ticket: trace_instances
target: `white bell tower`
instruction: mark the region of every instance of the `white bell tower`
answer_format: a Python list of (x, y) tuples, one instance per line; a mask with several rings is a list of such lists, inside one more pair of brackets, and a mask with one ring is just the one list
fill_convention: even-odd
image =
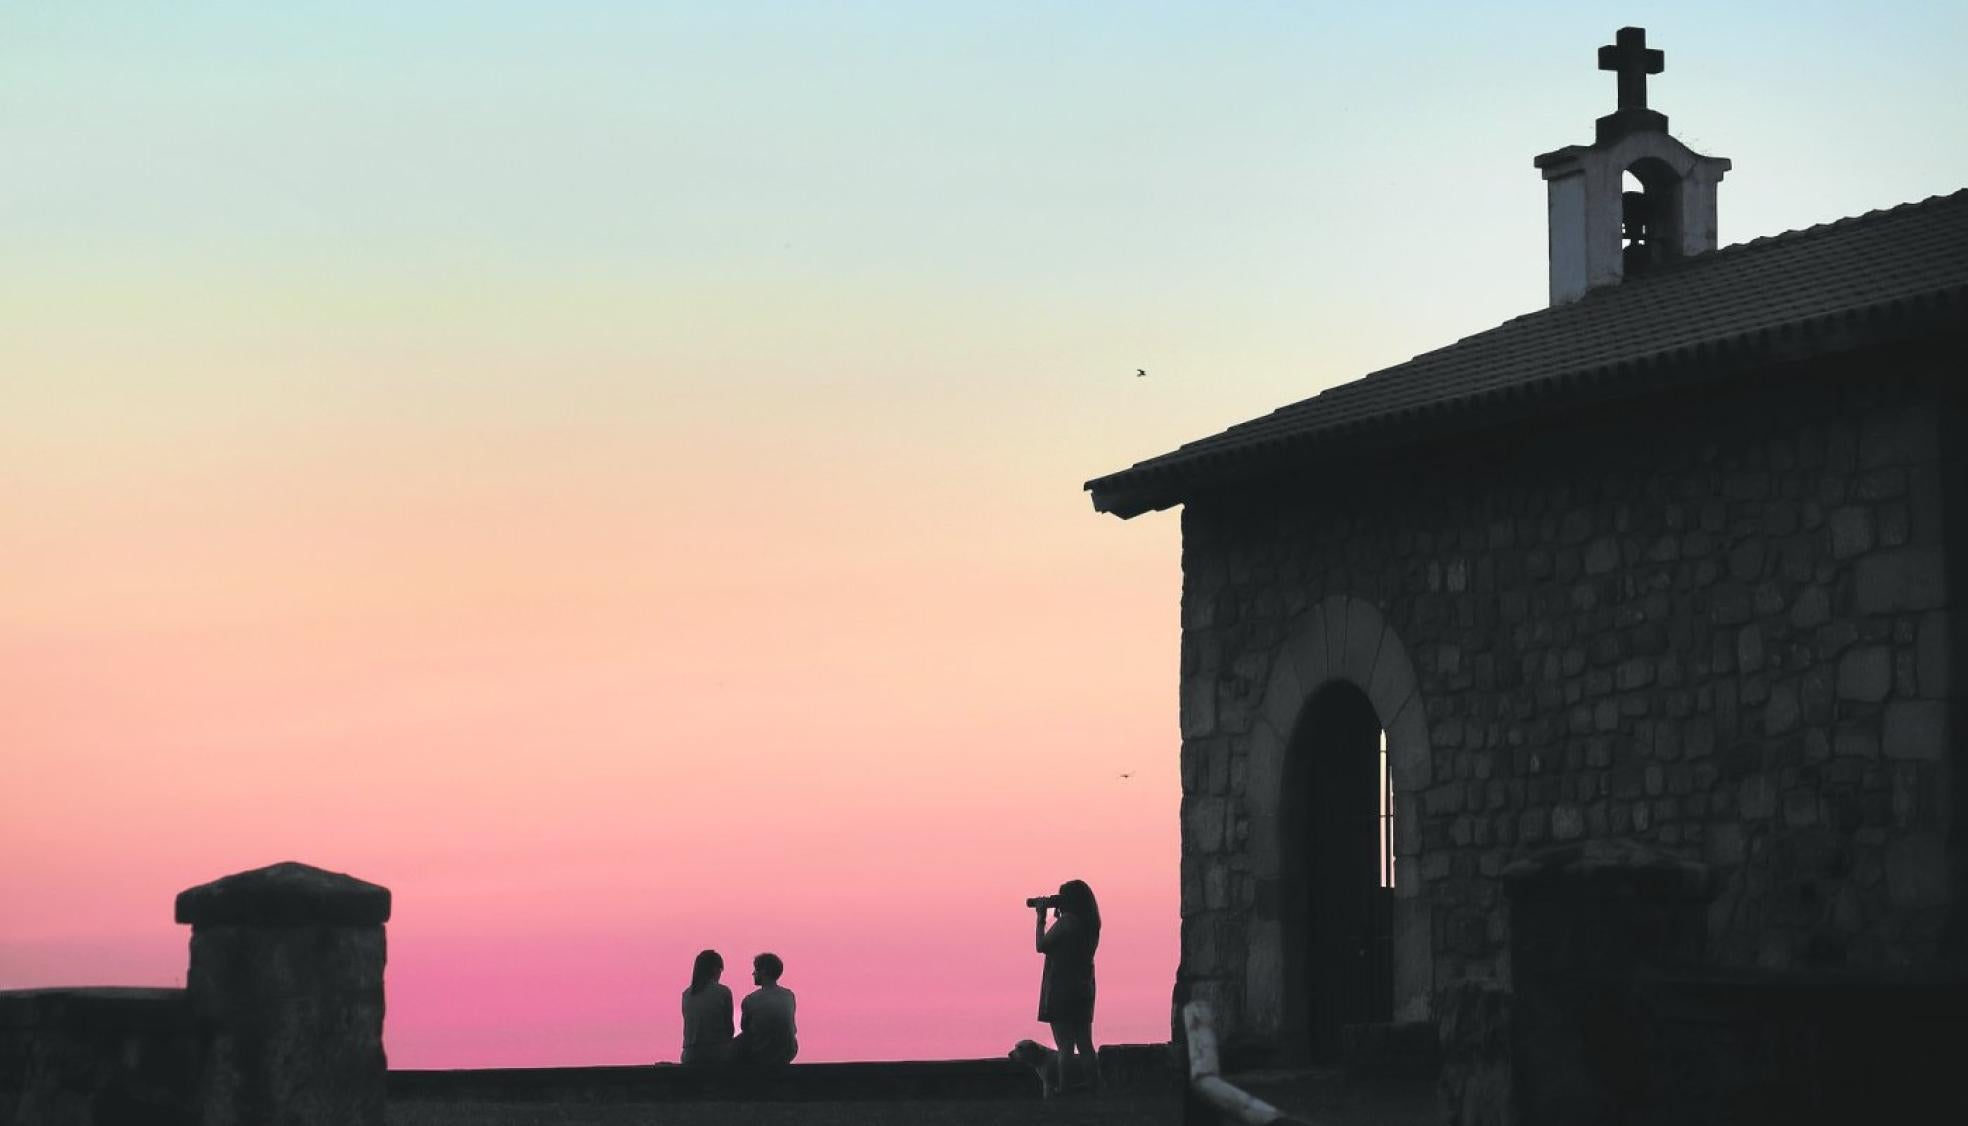
[[(1645, 76), (1664, 70), (1664, 52), (1646, 47), (1644, 28), (1620, 28), (1614, 44), (1599, 48), (1599, 68), (1618, 73), (1619, 106), (1615, 112), (1596, 120), (1596, 141), (1590, 146), (1568, 146), (1534, 158), (1548, 185), (1550, 304), (1570, 303), (1594, 289), (1717, 247), (1717, 188), (1732, 162), (1695, 153), (1667, 133), (1667, 116), (1646, 107)], [(1625, 191), (1624, 176), (1631, 172), (1642, 190)]]

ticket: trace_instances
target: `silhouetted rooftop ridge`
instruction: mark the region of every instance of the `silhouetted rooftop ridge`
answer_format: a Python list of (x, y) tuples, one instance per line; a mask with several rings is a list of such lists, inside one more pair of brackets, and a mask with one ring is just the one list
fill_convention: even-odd
[(1196, 493), (1297, 462), (1356, 449), (1418, 444), (1499, 421), (1555, 413), (1614, 395), (1643, 393), (1668, 373), (1707, 363), (1827, 353), (1851, 346), (1850, 336), (1914, 315), (1932, 319), (1920, 332), (1959, 326), (1958, 310), (1968, 296), (1968, 188), (1719, 248), (1590, 292), (1579, 300), (1526, 313), (1490, 328), (1087, 483), (1097, 509), (1125, 517), (1181, 503)]

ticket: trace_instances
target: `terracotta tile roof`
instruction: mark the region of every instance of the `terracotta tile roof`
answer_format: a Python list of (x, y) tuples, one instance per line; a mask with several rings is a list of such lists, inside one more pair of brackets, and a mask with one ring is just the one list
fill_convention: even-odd
[(1498, 326), (1085, 484), (1097, 510), (1126, 517), (1183, 502), (1198, 491), (1361, 442), (1404, 444), (1486, 419), (1557, 412), (1577, 403), (1645, 390), (1676, 370), (1716, 361), (1796, 358), (1845, 348), (1854, 336), (1909, 320), (1958, 329), (1968, 321), (1968, 188), (1955, 193), (1727, 247), (1592, 292), (1576, 302), (1523, 315)]

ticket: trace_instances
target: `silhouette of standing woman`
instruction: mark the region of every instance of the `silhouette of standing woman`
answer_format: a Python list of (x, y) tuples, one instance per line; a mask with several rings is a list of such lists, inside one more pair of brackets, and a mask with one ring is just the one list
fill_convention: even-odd
[[(1037, 1019), (1050, 1024), (1057, 1045), (1060, 1088), (1099, 1085), (1100, 1074), (1091, 1032), (1095, 995), (1094, 955), (1099, 942), (1101, 923), (1095, 897), (1086, 882), (1073, 880), (1061, 885), (1052, 905), (1057, 917), (1048, 930), (1045, 905), (1038, 906), (1035, 936), (1036, 950), (1045, 957)], [(1076, 1055), (1084, 1062), (1076, 1066), (1072, 1063)], [(1077, 1069), (1082, 1078), (1073, 1078)]]
[(715, 950), (704, 950), (697, 955), (693, 967), (691, 983), (682, 995), (683, 1037), (682, 1063), (687, 1065), (720, 1063), (727, 1058), (733, 1037), (732, 996), (729, 989), (718, 981), (724, 965), (721, 957)]

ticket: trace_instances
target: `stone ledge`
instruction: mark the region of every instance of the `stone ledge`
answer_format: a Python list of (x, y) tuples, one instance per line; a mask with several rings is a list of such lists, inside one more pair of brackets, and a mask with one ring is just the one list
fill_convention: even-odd
[[(967, 1060), (800, 1063), (761, 1073), (660, 1063), (656, 1065), (439, 1070), (390, 1070), (387, 1081), (390, 1100), (548, 1102), (573, 1098), (595, 1103), (656, 1103), (676, 1101), (792, 1102), (1040, 1099), (1039, 1081), (1032, 1069), (1007, 1058)], [(1109, 1092), (1174, 1091), (1181, 1083), (1173, 1049), (1169, 1044), (1100, 1045), (1103, 1088)]]
[(380, 925), (388, 920), (391, 910), (391, 892), (385, 887), (297, 862), (284, 862), (232, 875), (179, 893), (175, 906), (176, 922), (196, 926), (292, 926), (326, 924), (355, 926)]
[(1624, 887), (1643, 888), (1654, 894), (1702, 898), (1708, 893), (1709, 870), (1705, 865), (1629, 838), (1587, 840), (1547, 849), (1507, 865), (1501, 877), (1512, 893), (1559, 883), (1574, 885), (1578, 889), (1602, 888), (1610, 892)]
[(0, 1029), (31, 1029), (57, 1026), (70, 1029), (126, 1030), (191, 1028), (192, 1018), (187, 992), (180, 988), (108, 987), (75, 987), (0, 991)]
[(1958, 1023), (1968, 1022), (1968, 974), (1945, 968), (1850, 968), (1776, 971), (1745, 967), (1709, 967), (1690, 970), (1641, 970), (1630, 979), (1650, 1000), (1671, 998), (1690, 1015), (1709, 1013), (1711, 1004), (1741, 1004), (1757, 1019), (1776, 1020), (1799, 1016), (1819, 1020), (1827, 1019), (1830, 1005), (1869, 1005), (1903, 1020), (1942, 1019)]

